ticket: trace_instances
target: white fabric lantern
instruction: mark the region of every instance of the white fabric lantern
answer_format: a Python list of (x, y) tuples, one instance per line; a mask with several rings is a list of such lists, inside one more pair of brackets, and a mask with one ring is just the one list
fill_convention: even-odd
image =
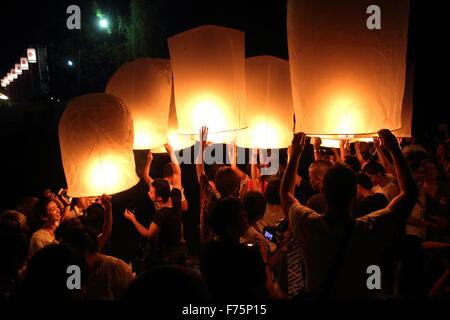
[[(188, 148), (195, 144), (195, 135), (183, 135), (178, 133), (178, 122), (176, 113), (176, 109), (173, 89), (172, 85), (172, 90), (170, 107), (169, 114), (167, 135), (167, 142), (172, 146), (174, 150), (179, 150), (183, 149)], [(165, 153), (166, 151), (164, 147), (159, 147), (161, 148), (152, 149), (152, 153)]]
[(381, 127), (397, 131), (401, 126), (401, 109), (403, 97), (407, 41), (409, 0), (381, 0), (376, 3), (381, 9), (381, 29), (370, 30), (367, 25), (367, 20), (372, 15), (366, 13), (368, 7), (374, 3), (367, 0), (336, 1), (332, 0), (288, 0), (287, 31), (294, 109), (297, 121), (296, 131), (302, 131), (310, 135), (329, 135), (335, 138), (339, 135), (355, 136), (375, 134)]
[(174, 78), (175, 99), (179, 129), (179, 133), (198, 135), (201, 126), (208, 126), (209, 130), (208, 140), (215, 142), (226, 142), (229, 132), (245, 127), (243, 111), (245, 99), (245, 75), (244, 32), (224, 27), (209, 25), (192, 29), (169, 38), (168, 42)]
[(400, 130), (394, 132), (394, 135), (398, 137), (412, 137), (412, 127), (413, 105), (413, 101), (414, 79), (414, 64), (410, 63), (412, 64), (408, 64), (406, 72), (405, 88), (403, 102), (402, 106), (401, 121), (402, 125)]
[(135, 163), (133, 151), (133, 123), (130, 113), (123, 102), (118, 98), (110, 94), (96, 93), (84, 95), (70, 101), (60, 120), (59, 127), (59, 136), (62, 160), (68, 188), (68, 194), (72, 197), (90, 197), (104, 194), (114, 194), (129, 189), (138, 183), (139, 179), (135, 171)]
[(21, 57), (20, 60), (21, 69), (23, 70), (27, 70), (29, 69), (28, 62), (27, 58), (25, 57)]
[(289, 71), (289, 65), (288, 61), (271, 56), (258, 56), (246, 59), (246, 101), (245, 112), (248, 129), (238, 133), (236, 144), (241, 147), (248, 148), (272, 149), (279, 148), (286, 148), (291, 144), (293, 132), (293, 114), (292, 98)]
[(166, 142), (166, 138), (171, 92), (172, 75), (169, 60), (163, 59), (141, 58), (132, 62), (128, 62), (122, 65), (111, 78), (108, 83), (106, 88), (106, 92), (121, 98), (130, 111), (133, 118), (134, 126), (134, 149), (149, 149), (162, 146)]

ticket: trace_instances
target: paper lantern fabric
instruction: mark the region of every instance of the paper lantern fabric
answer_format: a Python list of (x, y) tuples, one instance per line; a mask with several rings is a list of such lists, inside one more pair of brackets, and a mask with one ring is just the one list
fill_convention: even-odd
[(373, 134), (382, 128), (397, 130), (401, 127), (401, 109), (404, 85), (409, 6), (409, 0), (381, 0), (376, 3), (381, 9), (381, 29), (369, 30), (366, 23), (370, 15), (366, 13), (367, 8), (374, 3), (366, 0), (337, 1), (333, 0), (288, 0), (287, 33), (294, 108), (297, 121), (296, 131), (302, 131), (310, 135)]
[(236, 144), (241, 147), (250, 148), (270, 149), (275, 148), (286, 148), (291, 144), (293, 133), (293, 110), (288, 61), (271, 56), (258, 56), (246, 59), (246, 101), (245, 112), (248, 129), (241, 132), (237, 135)]
[(412, 137), (412, 127), (413, 105), (413, 101), (414, 79), (414, 72), (415, 68), (413, 63), (409, 63), (407, 66), (406, 75), (404, 96), (403, 100), (401, 116), (401, 130), (393, 132), (395, 136), (400, 137)]
[(123, 64), (110, 79), (106, 88), (106, 92), (114, 95), (122, 99), (130, 111), (133, 118), (134, 126), (134, 149), (149, 149), (162, 146), (166, 140), (171, 92), (172, 74), (170, 66), (170, 61), (165, 59), (141, 58), (134, 61)]
[(209, 25), (192, 29), (169, 38), (168, 43), (171, 59), (174, 81), (175, 99), (179, 129), (179, 133), (198, 135), (200, 128), (205, 125), (209, 127), (209, 140), (216, 142), (224, 142), (227, 132), (245, 127), (243, 109), (245, 101), (245, 71), (244, 32), (224, 27)]
[(123, 102), (118, 98), (110, 94), (96, 93), (81, 96), (69, 102), (67, 107), (62, 116), (59, 125), (59, 134), (61, 154), (68, 190), (68, 194), (72, 197), (90, 197), (104, 194), (114, 194), (129, 189), (138, 183), (139, 179), (135, 171), (135, 163), (133, 151), (133, 122), (130, 113)]
[[(172, 146), (174, 150), (179, 150), (183, 149), (188, 148), (195, 144), (195, 135), (182, 135), (178, 133), (178, 121), (177, 119), (174, 93), (172, 89), (170, 108), (169, 113), (168, 127), (167, 134), (167, 142)], [(160, 147), (158, 148), (152, 149), (152, 153), (165, 153), (166, 151), (164, 147)]]

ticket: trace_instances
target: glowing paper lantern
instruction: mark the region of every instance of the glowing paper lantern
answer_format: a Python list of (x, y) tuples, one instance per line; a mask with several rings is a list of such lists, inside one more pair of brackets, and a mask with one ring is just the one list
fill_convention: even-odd
[[(178, 133), (178, 123), (177, 119), (175, 101), (174, 96), (173, 87), (172, 85), (172, 90), (170, 106), (168, 124), (168, 128), (166, 137), (167, 142), (172, 146), (174, 150), (179, 150), (183, 149), (188, 148), (195, 144), (195, 135), (183, 135)], [(152, 153), (165, 153), (166, 151), (164, 147), (152, 149)]]
[(21, 65), (19, 64), (15, 64), (15, 70), (16, 74), (21, 75), (22, 73)]
[(37, 62), (36, 53), (36, 49), (32, 48), (28, 48), (27, 50), (27, 54), (28, 62), (31, 63), (35, 63)]
[(201, 127), (205, 125), (209, 127), (209, 140), (215, 142), (225, 142), (228, 132), (246, 127), (243, 115), (243, 110), (245, 99), (245, 72), (244, 33), (240, 31), (223, 27), (209, 25), (192, 29), (169, 38), (168, 42), (174, 78), (175, 100), (179, 129), (179, 133), (186, 134), (198, 134)]
[(406, 75), (404, 95), (402, 107), (401, 118), (401, 130), (393, 132), (395, 136), (400, 137), (412, 137), (412, 126), (413, 104), (413, 99), (414, 77), (414, 64), (411, 63), (407, 65)]
[(141, 58), (134, 61), (123, 64), (110, 79), (106, 88), (106, 92), (121, 98), (130, 111), (133, 118), (135, 139), (134, 140), (134, 149), (149, 149), (162, 146), (166, 141), (166, 137), (171, 94), (171, 88), (172, 78), (170, 64), (169, 60), (163, 59)]
[(9, 83), (13, 82), (14, 79), (12, 74), (11, 73), (7, 73), (8, 82), (9, 81), (11, 82)]
[(288, 44), (294, 108), (298, 125), (295, 131), (303, 131), (310, 135), (346, 135), (353, 136), (376, 133), (381, 127), (397, 131), (401, 126), (401, 112), (404, 84), (409, 4), (408, 0), (381, 0), (376, 3), (382, 8), (381, 19), (381, 29), (370, 30), (366, 23), (369, 16), (366, 11), (372, 2), (364, 0), (343, 1), (327, 0), (288, 0), (287, 23)]
[(248, 129), (238, 133), (236, 144), (241, 147), (248, 148), (259, 148), (263, 149), (282, 148), (286, 148), (291, 144), (293, 131), (293, 110), (288, 61), (271, 56), (259, 56), (246, 59), (246, 102), (245, 111)]
[(139, 179), (136, 174), (133, 150), (133, 122), (129, 111), (120, 99), (110, 94), (96, 93), (81, 96), (69, 102), (67, 107), (63, 114), (59, 124), (59, 135), (62, 160), (68, 188), (68, 194), (72, 197), (89, 197), (104, 194), (114, 194), (129, 189), (138, 183)]
[(29, 68), (28, 61), (26, 57), (21, 57), (20, 60), (21, 69), (24, 70), (28, 70)]
[(12, 76), (13, 79), (17, 79), (18, 77), (18, 75), (15, 71), (15, 69), (11, 69), (10, 72)]

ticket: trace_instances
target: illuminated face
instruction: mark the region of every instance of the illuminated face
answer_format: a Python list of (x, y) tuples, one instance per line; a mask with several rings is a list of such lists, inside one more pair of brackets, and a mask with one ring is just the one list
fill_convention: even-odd
[(309, 173), (310, 183), (312, 187), (315, 191), (320, 191), (322, 180), (323, 179), (319, 176), (313, 173), (312, 170), (309, 170)]
[(152, 185), (151, 183), (150, 185), (148, 194), (150, 199), (154, 202), (162, 200), (161, 199), (161, 197), (157, 197), (156, 194), (155, 189)]
[(52, 221), (59, 221), (61, 217), (60, 214), (60, 210), (56, 204), (56, 203), (52, 201), (50, 202), (49, 202), (46, 209), (47, 209), (48, 219)]

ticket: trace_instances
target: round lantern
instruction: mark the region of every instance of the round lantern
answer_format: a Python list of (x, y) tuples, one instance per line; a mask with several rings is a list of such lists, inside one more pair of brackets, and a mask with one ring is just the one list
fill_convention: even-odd
[(179, 134), (198, 135), (201, 126), (208, 126), (209, 130), (208, 140), (215, 142), (225, 142), (230, 131), (245, 128), (245, 122), (243, 116), (243, 111), (245, 96), (245, 73), (244, 32), (224, 27), (209, 25), (192, 29), (174, 36), (168, 39), (168, 45), (170, 53), (174, 80), (175, 100), (179, 130)]
[(407, 41), (409, 0), (381, 0), (376, 3), (381, 7), (381, 28), (370, 30), (366, 23), (370, 16), (366, 11), (371, 2), (356, 0), (346, 1), (324, 0), (288, 0), (287, 33), (294, 109), (297, 121), (296, 131), (302, 131), (310, 135), (327, 135), (331, 138), (338, 138), (339, 134), (350, 138), (358, 136), (371, 136), (382, 128), (397, 130), (401, 127), (401, 111), (403, 98)]
[(122, 65), (111, 78), (108, 83), (106, 88), (106, 92), (121, 98), (129, 110), (133, 118), (134, 128), (134, 149), (149, 149), (162, 146), (166, 141), (171, 91), (172, 76), (169, 60), (163, 59), (141, 58), (132, 62), (128, 62)]
[(248, 148), (272, 149), (279, 148), (286, 148), (291, 144), (293, 132), (293, 111), (291, 89), (289, 73), (289, 65), (288, 61), (271, 56), (258, 56), (246, 59), (246, 101), (245, 112), (248, 129), (238, 134), (236, 144), (241, 147)]
[(136, 174), (133, 150), (133, 122), (129, 111), (120, 99), (110, 94), (96, 93), (81, 96), (69, 102), (67, 107), (62, 116), (59, 125), (59, 136), (62, 160), (68, 189), (68, 194), (72, 197), (90, 197), (104, 194), (114, 194), (129, 189), (138, 183), (139, 179)]

